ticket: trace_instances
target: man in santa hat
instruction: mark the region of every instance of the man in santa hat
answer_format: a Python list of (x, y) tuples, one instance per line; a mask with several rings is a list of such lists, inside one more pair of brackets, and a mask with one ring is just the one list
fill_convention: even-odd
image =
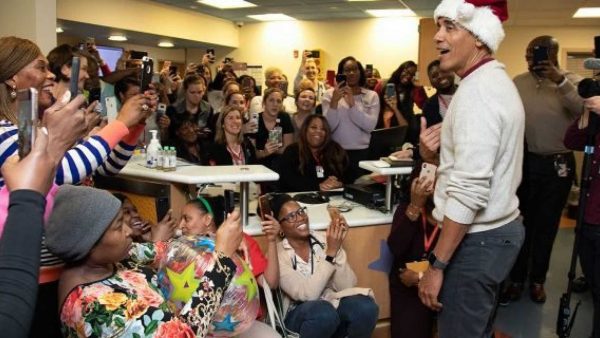
[(524, 229), (521, 221), (516, 191), (521, 179), (524, 130), (524, 109), (518, 91), (502, 65), (492, 57), (504, 37), (502, 22), (508, 17), (506, 0), (443, 0), (433, 13), (439, 29), (434, 38), (439, 53), (440, 69), (455, 72), (462, 80), (448, 108), (441, 132), (440, 162), (434, 196), (435, 205), (434, 216), (442, 226), (438, 243), (429, 256), (429, 267), (419, 284), (419, 296), (425, 305), (439, 312), (438, 321), (439, 337), (492, 337), (493, 314), (500, 285), (512, 267), (524, 239)]

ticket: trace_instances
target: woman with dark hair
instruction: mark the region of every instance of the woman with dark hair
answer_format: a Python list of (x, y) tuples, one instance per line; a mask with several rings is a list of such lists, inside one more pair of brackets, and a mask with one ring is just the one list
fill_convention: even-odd
[[(242, 131), (243, 125), (242, 113), (238, 107), (234, 106), (226, 106), (220, 114), (217, 121), (215, 142), (210, 148), (208, 156), (210, 165), (243, 165), (256, 163), (256, 151), (253, 145), (244, 135)], [(238, 95), (243, 99), (240, 93), (234, 93)]]
[(256, 96), (260, 95), (260, 91), (256, 85), (256, 81), (252, 76), (248, 75), (243, 75), (238, 78), (238, 82), (239, 82), (241, 87), (241, 91), (243, 94), (245, 98), (248, 103), (251, 101), (254, 96)]
[(335, 88), (330, 88), (324, 95), (322, 104), (323, 112), (326, 117), (332, 132), (332, 139), (341, 145), (347, 152), (350, 160), (349, 178), (352, 182), (366, 171), (358, 168), (358, 162), (369, 158), (368, 148), (370, 141), (371, 132), (376, 125), (380, 107), (378, 96), (375, 92), (365, 88), (366, 79), (363, 65), (353, 57), (349, 56), (341, 60), (338, 65), (338, 75), (345, 75), (347, 81), (336, 84)]
[[(417, 145), (420, 128), (420, 120), (415, 117), (413, 107), (415, 103), (422, 110), (427, 97), (423, 87), (414, 83), (417, 70), (417, 64), (412, 61), (406, 61), (399, 66), (392, 74), (387, 83), (383, 83), (381, 99), (381, 111), (378, 118), (377, 124), (377, 128), (387, 128), (397, 126), (408, 125), (409, 129), (407, 135), (406, 141)], [(394, 84), (395, 88), (395, 96), (391, 97), (387, 97), (385, 88), (388, 83)]]
[(177, 156), (178, 157), (195, 164), (202, 165), (208, 165), (208, 159), (206, 150), (210, 145), (202, 140), (199, 136), (199, 128), (196, 122), (195, 117), (187, 113), (173, 115), (170, 126), (173, 136), (168, 143), (176, 148)]
[[(176, 115), (188, 114), (192, 117), (198, 128), (198, 134), (201, 139), (210, 140), (214, 137), (214, 132), (210, 127), (210, 120), (212, 119), (213, 111), (209, 103), (203, 100), (204, 95), (207, 87), (205, 78), (194, 73), (184, 79), (182, 88), (183, 90), (183, 97), (179, 98), (178, 102), (174, 105), (168, 107), (166, 114), (172, 121)], [(169, 138), (176, 138), (175, 132), (176, 128), (170, 127)]]
[(342, 187), (346, 180), (345, 175), (348, 164), (348, 158), (344, 149), (331, 139), (331, 133), (326, 119), (320, 115), (311, 115), (303, 122), (298, 142), (289, 146), (281, 157), (279, 170), (280, 178), (280, 190), (286, 192), (309, 191), (325, 191)]
[[(282, 112), (283, 92), (278, 88), (268, 88), (263, 95), (263, 112), (259, 113), (258, 130), (256, 134), (256, 143), (257, 155), (259, 162), (270, 168), (275, 168), (277, 159), (283, 152), (288, 145), (292, 143), (293, 137), (293, 128), (288, 113)], [(282, 135), (279, 142), (270, 138), (271, 131), (280, 126), (282, 130)]]
[(63, 44), (50, 51), (47, 57), (48, 61), (48, 67), (55, 77), (56, 84), (54, 88), (53, 95), (55, 99), (61, 98), (64, 93), (69, 90), (69, 85), (72, 69), (72, 58), (77, 55), (80, 59), (80, 64), (78, 84), (78, 91), (83, 92), (85, 81), (89, 79), (88, 71), (88, 58), (78, 49), (67, 44)]
[(277, 245), (280, 275), (280, 287), (284, 294), (282, 307), (285, 315), (284, 321), (287, 328), (298, 333), (302, 337), (332, 337), (367, 338), (371, 336), (378, 318), (378, 308), (369, 289), (356, 288), (357, 279), (347, 260), (347, 255), (342, 245), (348, 232), (348, 226), (343, 216), (336, 217), (330, 222), (326, 233), (311, 231), (306, 207), (302, 207), (287, 194), (278, 194), (273, 196), (270, 203), (274, 214), (280, 225), (283, 238)]
[(391, 329), (392, 337), (420, 338), (432, 338), (435, 317), (434, 312), (421, 303), (418, 294), (418, 284), (424, 272), (417, 269), (415, 263), (422, 262), (436, 245), (439, 234), (439, 229), (435, 220), (432, 215), (434, 207), (432, 195), (434, 187), (432, 182), (418, 177), (421, 166), (417, 163), (412, 175), (410, 190), (406, 195), (410, 196), (408, 203), (404, 202), (397, 207), (392, 223), (392, 228), (387, 241), (393, 256), (392, 267), (389, 276), (389, 282), (391, 313)]

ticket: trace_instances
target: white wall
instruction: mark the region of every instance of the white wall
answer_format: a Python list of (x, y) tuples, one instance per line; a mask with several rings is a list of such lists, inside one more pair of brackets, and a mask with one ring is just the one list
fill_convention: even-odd
[(321, 72), (325, 73), (327, 69), (337, 69), (337, 64), (343, 57), (351, 55), (355, 57), (364, 64), (373, 64), (380, 72), (383, 77), (388, 77), (399, 64), (407, 60), (417, 60), (418, 52), (418, 18), (400, 18), (398, 19), (373, 19), (351, 20), (321, 21), (317, 22), (307, 21), (272, 22), (247, 24), (240, 29), (239, 48), (229, 53), (236, 61), (245, 62), (249, 64), (261, 64), (265, 67), (274, 66), (280, 67), (291, 80), (298, 70), (300, 60), (293, 57), (293, 50), (316, 49), (321, 49), (323, 64)]
[(43, 53), (47, 53), (56, 46), (56, 0), (2, 0), (0, 3), (0, 36), (16, 36), (23, 38), (30, 39), (38, 45)]

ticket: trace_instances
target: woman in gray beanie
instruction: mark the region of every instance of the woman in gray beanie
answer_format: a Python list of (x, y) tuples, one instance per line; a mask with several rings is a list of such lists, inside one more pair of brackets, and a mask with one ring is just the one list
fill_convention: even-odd
[[(50, 250), (68, 264), (61, 277), (59, 290), (60, 314), (64, 337), (130, 337), (136, 334), (142, 337), (205, 337), (212, 317), (221, 303), (222, 297), (233, 277), (236, 267), (230, 256), (235, 252), (241, 240), (241, 231), (239, 215), (237, 211), (228, 216), (217, 233), (214, 254), (202, 256), (206, 260), (202, 277), (187, 268), (177, 276), (180, 283), (175, 290), (181, 296), (186, 296), (190, 311), (184, 310), (178, 315), (173, 312), (159, 288), (157, 273), (151, 266), (136, 266), (128, 256), (130, 251), (140, 251), (138, 245), (132, 242), (128, 216), (121, 209), (119, 200), (106, 191), (86, 187), (62, 186), (56, 195), (54, 208), (46, 229), (46, 243)], [(147, 247), (150, 261), (154, 254), (165, 250), (168, 243), (159, 242)]]

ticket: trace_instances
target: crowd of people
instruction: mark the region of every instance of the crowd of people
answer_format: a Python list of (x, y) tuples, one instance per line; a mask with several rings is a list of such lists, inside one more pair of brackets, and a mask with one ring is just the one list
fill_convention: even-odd
[[(533, 39), (525, 51), (529, 70), (511, 81), (502, 64), (493, 58), (504, 36), (502, 22), (508, 17), (505, 0), (443, 0), (434, 12), (438, 30), (434, 40), (440, 55), (427, 66), (427, 76), (437, 93), (429, 98), (415, 77), (417, 66), (413, 61), (402, 62), (386, 81), (378, 78), (378, 72), (350, 55), (338, 61), (336, 82), (319, 81), (320, 69), (310, 50), (303, 52), (298, 72), (293, 78), (293, 94), (288, 93), (287, 78), (278, 67), (266, 67), (263, 93), (252, 76), (235, 74), (231, 63), (223, 62), (214, 69), (210, 53), (180, 74), (163, 65), (157, 81), (142, 92), (140, 62), (124, 53), (115, 70), (108, 69), (93, 43), (81, 48), (61, 44), (45, 56), (33, 42), (17, 37), (0, 37), (0, 328), (9, 337), (280, 337), (283, 332), (263, 321), (258, 285), (282, 291), (283, 328), (304, 337), (372, 337), (380, 312), (370, 289), (360, 288), (343, 245), (350, 228), (342, 214), (333, 212), (326, 232), (311, 231), (307, 210), (287, 192), (336, 190), (366, 175), (358, 161), (374, 158), (369, 149), (372, 130), (399, 126), (407, 129), (405, 145), (392, 156), (414, 159), (414, 169), (395, 211), (388, 242), (393, 259), (389, 280), (392, 337), (492, 337), (495, 309), (518, 299), (527, 280), (532, 301), (543, 303), (546, 299), (544, 284), (560, 216), (575, 175), (573, 151), (584, 149), (590, 114), (600, 114), (600, 96), (582, 99), (575, 90), (581, 78), (558, 67), (558, 41), (548, 35)], [(157, 130), (162, 144), (175, 147), (179, 158), (198, 165), (234, 165), (261, 164), (279, 173), (280, 181), (260, 186), (272, 209), (260, 220), (266, 240), (265, 253), (254, 238), (242, 232), (239, 211), (226, 212), (224, 197), (196, 195), (183, 208), (177, 221), (171, 210), (156, 224), (144, 220), (128, 196), (94, 188), (93, 175), (117, 175), (135, 151), (148, 143), (150, 130)], [(581, 265), (594, 302), (594, 338), (600, 337), (599, 215), (596, 151), (588, 205), (582, 230)], [(20, 159), (18, 91), (36, 88), (40, 120), (31, 152)], [(117, 115), (108, 123), (106, 101), (115, 96)], [(541, 46), (548, 49), (548, 60), (534, 61), (533, 49)], [(419, 173), (432, 166), (438, 167), (434, 180)], [(80, 59), (78, 72), (72, 69), (74, 56)], [(69, 91), (76, 82), (80, 95)]]

